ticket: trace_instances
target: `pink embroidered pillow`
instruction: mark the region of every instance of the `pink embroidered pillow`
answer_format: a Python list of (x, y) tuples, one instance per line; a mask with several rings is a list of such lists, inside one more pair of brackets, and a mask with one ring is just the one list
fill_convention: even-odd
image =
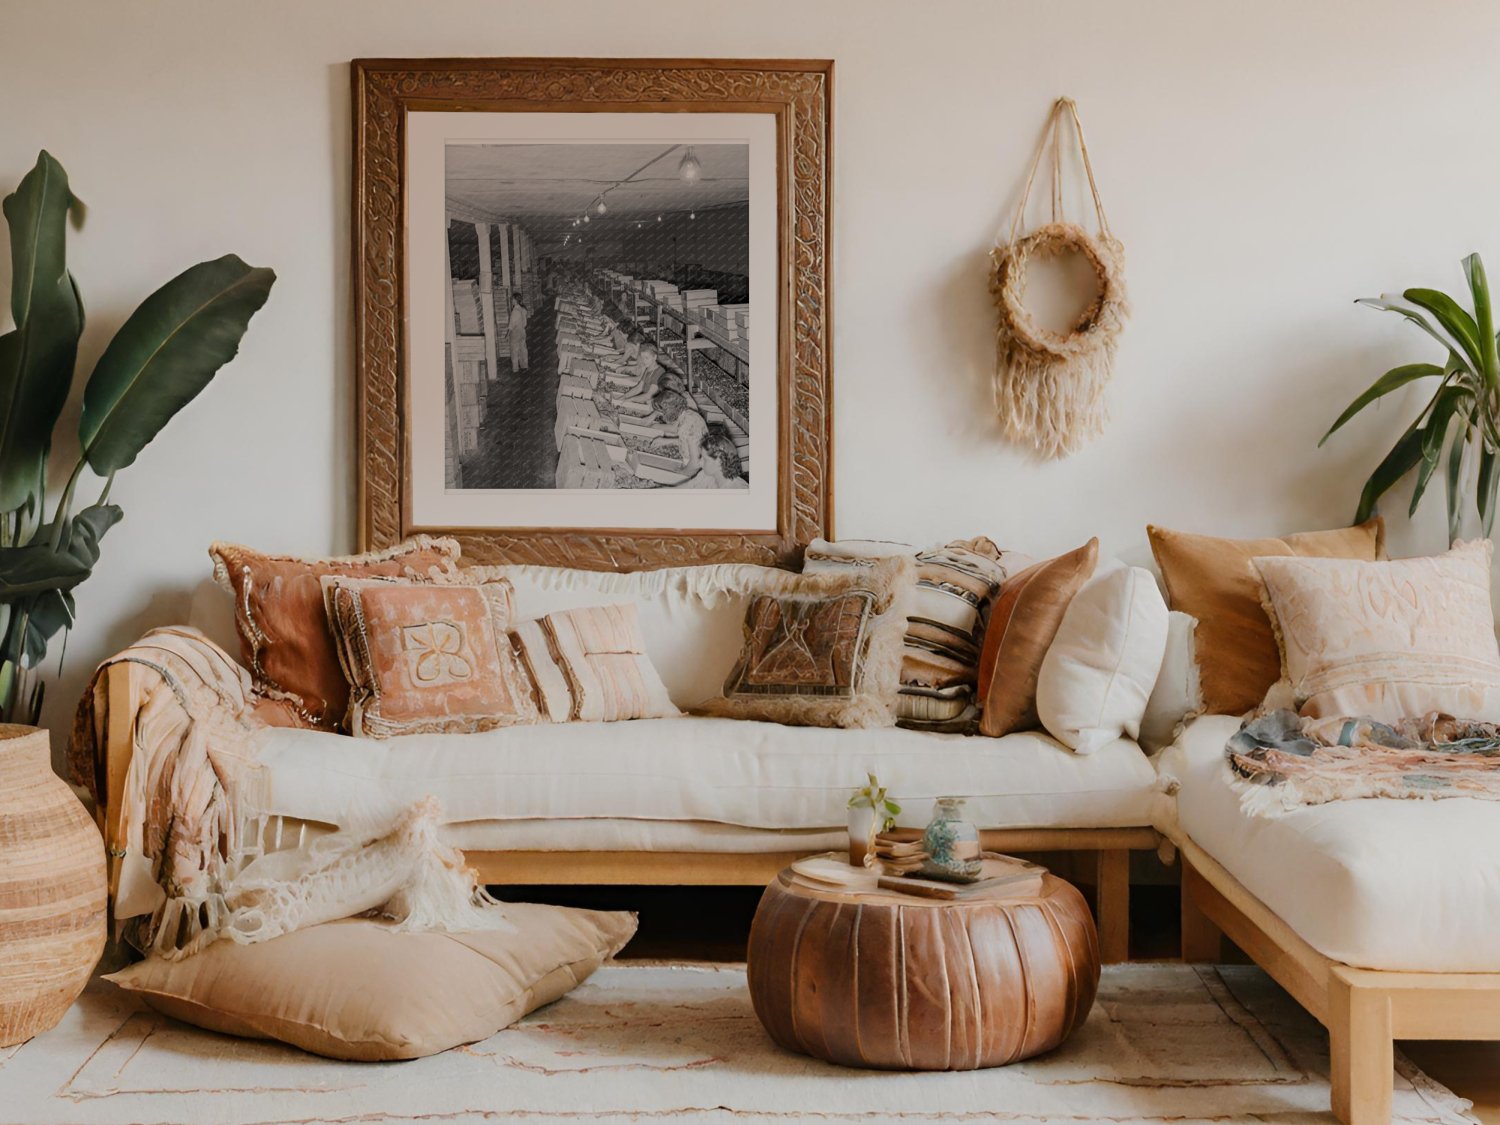
[(1500, 651), (1496, 641), (1490, 591), (1492, 544), (1482, 541), (1459, 544), (1441, 556), (1376, 562), (1315, 558), (1265, 557), (1252, 560), (1264, 584), (1265, 604), (1282, 652), (1283, 678), (1267, 697), (1267, 703), (1297, 705), (1303, 715), (1318, 718), (1367, 716), (1388, 724), (1438, 711), (1462, 719), (1500, 721)]
[(583, 721), (600, 722), (676, 716), (680, 714), (645, 651), (636, 606), (628, 603), (558, 612), (517, 626), (511, 637), (535, 689), (542, 713), (553, 722)]
[(540, 721), (531, 686), (513, 654), (507, 630), (511, 618), (512, 586), (505, 580), (476, 583), (417, 583), (377, 579), (361, 580), (333, 576), (322, 579), (327, 614), (350, 691), (349, 728), (354, 735), (381, 738), (421, 732), (468, 733)]

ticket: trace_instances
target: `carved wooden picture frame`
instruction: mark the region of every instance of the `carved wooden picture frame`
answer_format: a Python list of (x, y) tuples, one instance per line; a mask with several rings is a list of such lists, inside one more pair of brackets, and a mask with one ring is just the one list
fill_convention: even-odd
[[(466, 59), (366, 59), (353, 62), (353, 256), (359, 540), (363, 549), (383, 548), (417, 532), (451, 534), (461, 541), (466, 558), (485, 563), (535, 563), (617, 571), (733, 560), (783, 566), (795, 562), (803, 544), (832, 532), (831, 367), (831, 61), (820, 60)], [(654, 120), (686, 124), (698, 114), (769, 115), (774, 134), (774, 291), (755, 278), (756, 308), (775, 297), (774, 442), (757, 447), (774, 453), (775, 483), (761, 502), (768, 518), (747, 527), (547, 526), (535, 518), (518, 527), (427, 519), (440, 505), (413, 502), (413, 435), (427, 425), (413, 409), (411, 271), (418, 257), (410, 228), (414, 194), (431, 175), (409, 161), (408, 140), (438, 120), (418, 114), (499, 114), (486, 120), (532, 123), (516, 114), (688, 115)], [(769, 475), (752, 460), (745, 478), (765, 484)], [(632, 493), (603, 493), (623, 512)], [(505, 493), (485, 493), (498, 510), (508, 510)], [(451, 219), (440, 209), (441, 241), (447, 243)], [(431, 479), (430, 451), (418, 472), (419, 483)], [(452, 413), (453, 362), (445, 375)], [(498, 370), (492, 333), (488, 371)], [(420, 359), (430, 369), (434, 349), (425, 348)], [(444, 118), (476, 124), (481, 118)], [(616, 117), (594, 117), (601, 127)]]

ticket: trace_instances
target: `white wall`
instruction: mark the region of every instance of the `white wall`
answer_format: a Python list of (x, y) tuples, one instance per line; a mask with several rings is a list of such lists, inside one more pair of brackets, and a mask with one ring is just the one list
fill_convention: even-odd
[[(109, 535), (100, 571), (79, 593), (80, 620), (46, 718), (61, 733), (88, 667), (151, 625), (182, 618), (215, 536), (309, 554), (349, 549), (353, 540), (352, 381), (350, 345), (348, 60), (361, 56), (515, 55), (792, 56), (836, 58), (835, 342), (837, 523), (839, 533), (929, 540), (982, 532), (1032, 553), (1059, 551), (1097, 533), (1108, 551), (1141, 553), (1146, 521), (1233, 534), (1327, 526), (1350, 517), (1360, 485), (1414, 400), (1361, 423), (1319, 452), (1315, 440), (1344, 402), (1384, 368), (1429, 354), (1413, 332), (1351, 299), (1409, 285), (1461, 286), (1460, 256), (1479, 248), (1498, 272), (1500, 5), (1458, 2), (1259, 0), (1255, 3), (941, 0), (708, 0), (668, 8), (575, 0), (420, 3), (397, 0), (107, 0), (0, 0), (0, 191), (9, 191), (44, 145), (64, 163), (91, 213), (70, 254), (90, 310), (86, 361), (148, 290), (190, 263), (231, 250), (281, 278), (234, 364), (115, 485), (127, 519)], [(1038, 467), (1002, 444), (989, 418), (992, 321), (985, 287), (986, 249), (1009, 208), (1050, 100), (1063, 92), (1078, 98), (1114, 226), (1126, 244), (1135, 317), (1121, 345), (1107, 435), (1068, 462)], [(1397, 551), (1442, 547), (1439, 519), (1394, 537)]]

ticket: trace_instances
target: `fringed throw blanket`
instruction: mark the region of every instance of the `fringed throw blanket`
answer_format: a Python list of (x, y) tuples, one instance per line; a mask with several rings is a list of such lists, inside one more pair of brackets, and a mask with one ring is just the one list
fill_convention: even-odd
[[(418, 802), (392, 823), (339, 825), (339, 831), (280, 850), (280, 825), (263, 815), (263, 772), (254, 757), (254, 734), (262, 728), (248, 674), (199, 631), (188, 628), (159, 628), (99, 667), (78, 708), (68, 754), (70, 775), (102, 805), (112, 796), (119, 808), (105, 842), (117, 873), (112, 912), (126, 939), (142, 951), (179, 959), (224, 936), (241, 943), (261, 941), (311, 925), (373, 910), (396, 919), (404, 929), (476, 930), (506, 927), (497, 903), (483, 891), (457, 851), (438, 840), (441, 811), (434, 799)], [(104, 751), (110, 720), (106, 668), (124, 662), (147, 668), (130, 720), (133, 748), (126, 763), (107, 761)]]
[(1436, 713), (1387, 725), (1368, 718), (1303, 718), (1289, 710), (1276, 710), (1247, 721), (1226, 745), (1226, 758), (1246, 812), (1270, 817), (1301, 807), (1362, 798), (1436, 798), (1463, 797), (1500, 801), (1500, 725), (1459, 719)]

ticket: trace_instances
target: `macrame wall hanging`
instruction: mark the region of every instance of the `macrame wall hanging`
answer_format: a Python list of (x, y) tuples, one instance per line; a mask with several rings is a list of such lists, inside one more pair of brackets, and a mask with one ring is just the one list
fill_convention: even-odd
[[(1123, 274), (1123, 248), (1109, 228), (1075, 103), (1068, 97), (1054, 102), (1005, 242), (998, 236), (992, 254), (990, 287), (998, 313), (995, 401), (1004, 431), (1011, 440), (1029, 447), (1044, 459), (1059, 459), (1072, 453), (1101, 432), (1106, 416), (1104, 393), (1112, 372), (1117, 340), (1129, 313)], [(1024, 304), (1028, 269), (1033, 263), (1071, 253), (1081, 254), (1095, 274), (1095, 296), (1070, 329), (1061, 333), (1042, 326)], [(1097, 234), (1064, 219), (1062, 145), (1065, 128), (1076, 141), (1095, 209)], [(1051, 221), (1022, 236), (1027, 204), (1045, 154), (1051, 148)]]

